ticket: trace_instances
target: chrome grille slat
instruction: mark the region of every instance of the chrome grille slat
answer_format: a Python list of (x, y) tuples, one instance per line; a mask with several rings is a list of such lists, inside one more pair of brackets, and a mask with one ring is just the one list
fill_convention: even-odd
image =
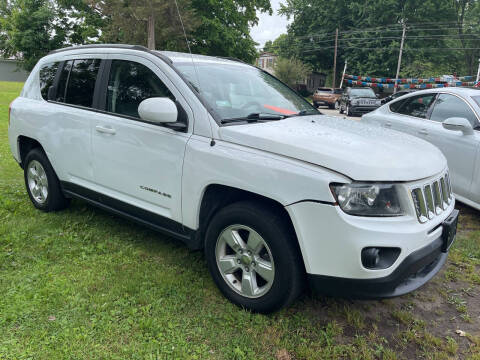
[(419, 222), (424, 223), (443, 213), (451, 202), (453, 197), (448, 171), (440, 177), (430, 181), (422, 186), (417, 186), (411, 189), (411, 193), (414, 205)]

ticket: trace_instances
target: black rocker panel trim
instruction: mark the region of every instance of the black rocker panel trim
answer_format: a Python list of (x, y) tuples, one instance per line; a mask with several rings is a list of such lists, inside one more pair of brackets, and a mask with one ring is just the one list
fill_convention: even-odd
[(192, 244), (196, 231), (184, 226), (180, 223), (157, 214), (140, 208), (111, 197), (86, 188), (73, 183), (61, 181), (61, 183), (64, 193), (70, 196), (87, 202), (95, 206), (143, 225), (181, 240), (188, 245)]

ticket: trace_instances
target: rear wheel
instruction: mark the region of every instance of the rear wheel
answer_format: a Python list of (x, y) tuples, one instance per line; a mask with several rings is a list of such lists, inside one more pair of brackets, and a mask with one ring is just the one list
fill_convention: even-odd
[(59, 181), (48, 159), (43, 151), (39, 148), (35, 148), (26, 155), (24, 163), (24, 176), (27, 192), (33, 204), (36, 208), (47, 212), (61, 210), (68, 206), (70, 201), (63, 195)]
[(337, 110), (341, 109), (340, 108), (339, 102), (337, 100), (334, 105), (334, 108)]
[(300, 254), (296, 245), (296, 238), (291, 227), (286, 222), (283, 216), (263, 205), (250, 202), (240, 202), (228, 206), (218, 212), (207, 227), (205, 253), (209, 269), (215, 282), (223, 294), (232, 302), (247, 309), (257, 312), (270, 313), (290, 304), (300, 293), (304, 285), (304, 270)]
[(314, 101), (313, 104), (314, 107), (317, 108), (319, 107), (319, 104), (318, 103)]
[(335, 108), (335, 104), (330, 104), (329, 102), (328, 107), (330, 109), (334, 109)]

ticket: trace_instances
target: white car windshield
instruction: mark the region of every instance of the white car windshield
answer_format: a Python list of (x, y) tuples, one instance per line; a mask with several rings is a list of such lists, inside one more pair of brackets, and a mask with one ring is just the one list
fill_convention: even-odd
[(200, 94), (208, 104), (222, 119), (245, 118), (254, 114), (270, 114), (283, 117), (299, 114), (303, 115), (310, 114), (321, 115), (318, 111), (304, 99), (295, 92), (271, 75), (252, 66), (247, 66), (243, 64), (233, 64), (213, 62), (195, 61), (195, 69), (192, 62), (173, 63), (175, 67), (183, 74), (186, 79), (198, 89)]

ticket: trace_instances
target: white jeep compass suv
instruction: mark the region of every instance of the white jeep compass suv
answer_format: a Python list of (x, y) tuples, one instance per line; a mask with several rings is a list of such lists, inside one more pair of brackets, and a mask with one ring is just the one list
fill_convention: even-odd
[(445, 158), (435, 147), (419, 139), (359, 122), (322, 115), (300, 96), (267, 72), (236, 60), (178, 53), (150, 51), (140, 46), (118, 45), (92, 45), (58, 50), (41, 59), (31, 73), (19, 97), (10, 106), (9, 140), (13, 155), (23, 169), (28, 193), (35, 207), (44, 211), (60, 210), (68, 205), (71, 198), (77, 198), (180, 239), (193, 249), (204, 249), (209, 270), (222, 293), (234, 303), (257, 312), (271, 312), (289, 304), (298, 296), (307, 280), (314, 289), (329, 295), (360, 298), (380, 298), (401, 295), (418, 288), (435, 275), (446, 261), (448, 250), (455, 236), (457, 217)]

